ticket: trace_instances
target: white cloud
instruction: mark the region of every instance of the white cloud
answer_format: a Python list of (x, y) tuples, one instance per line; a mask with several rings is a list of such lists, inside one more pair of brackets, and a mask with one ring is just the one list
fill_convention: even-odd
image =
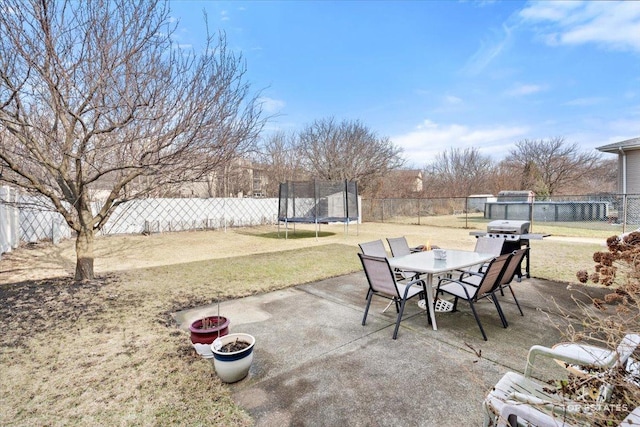
[(563, 21), (575, 16), (575, 10), (580, 8), (584, 5), (579, 1), (560, 1), (546, 2), (535, 2), (530, 6), (524, 9), (520, 12), (520, 16), (528, 20), (536, 20), (540, 21), (544, 20), (559, 21)]
[(542, 37), (549, 45), (576, 45), (594, 43), (611, 49), (640, 51), (640, 2), (634, 1), (592, 1), (582, 2), (547, 1), (533, 3), (519, 13), (525, 23), (530, 22), (536, 24), (548, 22), (548, 27), (536, 27)]
[(267, 97), (262, 97), (257, 100), (262, 106), (265, 113), (270, 114), (276, 114), (280, 112), (284, 108), (286, 104), (284, 101), (271, 98)]
[(228, 11), (224, 10), (223, 9), (220, 13), (220, 17), (221, 21), (226, 21), (230, 20), (230, 18), (228, 14)]
[(503, 157), (508, 150), (504, 148), (512, 146), (530, 130), (526, 126), (504, 126), (500, 125), (478, 128), (460, 124), (449, 124), (441, 125), (429, 120), (425, 120), (412, 131), (390, 138), (394, 143), (404, 149), (404, 155), (410, 164), (417, 166), (422, 166), (433, 160), (437, 154), (452, 148), (477, 148), (484, 154), (497, 158)]
[(527, 84), (520, 84), (515, 86), (511, 89), (506, 92), (507, 95), (512, 96), (522, 96), (529, 95), (540, 92), (546, 90), (546, 86), (541, 85)]
[(506, 47), (510, 44), (512, 31), (510, 27), (503, 25), (501, 32), (494, 32), (493, 39), (488, 41), (482, 41), (479, 49), (472, 55), (464, 66), (463, 71), (469, 74), (474, 75), (478, 74), (484, 70), (493, 60), (501, 54)]
[(585, 97), (583, 98), (579, 98), (571, 100), (565, 103), (564, 105), (571, 106), (576, 106), (580, 107), (593, 106), (599, 104), (604, 101), (604, 98), (598, 97)]
[(447, 105), (458, 105), (463, 103), (461, 102), (463, 102), (461, 98), (451, 95), (446, 95), (444, 98), (444, 103)]

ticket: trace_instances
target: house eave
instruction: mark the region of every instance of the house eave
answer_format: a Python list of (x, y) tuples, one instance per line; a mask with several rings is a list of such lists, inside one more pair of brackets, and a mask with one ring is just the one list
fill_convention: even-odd
[(620, 151), (635, 150), (640, 149), (640, 137), (636, 137), (638, 138), (634, 138), (598, 147), (596, 147), (597, 150), (603, 152), (616, 154)]

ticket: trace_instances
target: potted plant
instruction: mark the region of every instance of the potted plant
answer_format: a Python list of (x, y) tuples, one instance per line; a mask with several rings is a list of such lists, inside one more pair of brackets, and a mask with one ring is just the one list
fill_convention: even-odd
[(213, 353), (213, 362), (216, 373), (221, 380), (226, 383), (231, 383), (239, 381), (246, 377), (249, 371), (253, 358), (253, 350), (255, 343), (255, 338), (251, 335), (243, 333), (232, 333), (216, 339), (211, 345), (211, 349)]
[(210, 316), (199, 319), (192, 322), (189, 328), (191, 336), (191, 340), (192, 344), (211, 344), (216, 338), (224, 336), (228, 334), (230, 321), (225, 317), (217, 315), (215, 316)]

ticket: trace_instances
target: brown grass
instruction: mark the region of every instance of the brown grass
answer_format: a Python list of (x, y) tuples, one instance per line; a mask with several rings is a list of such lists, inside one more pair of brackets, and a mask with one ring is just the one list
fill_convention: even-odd
[[(74, 266), (73, 242), (64, 242), (58, 246), (44, 244), (32, 245), (4, 255), (0, 263), (0, 327), (2, 331), (0, 361), (0, 425), (186, 425), (251, 425), (253, 420), (231, 401), (228, 388), (219, 382), (210, 366), (202, 361), (191, 348), (187, 333), (175, 327), (172, 312), (224, 299), (259, 293), (360, 270), (356, 243), (380, 238), (405, 235), (412, 246), (428, 242), (449, 248), (472, 249), (475, 241), (466, 229), (384, 224), (365, 224), (358, 227), (352, 225), (347, 236), (342, 226), (322, 226), (323, 236), (316, 240), (309, 226), (297, 226), (297, 235), (287, 240), (277, 237), (274, 227), (221, 231), (175, 233), (147, 236), (117, 236), (98, 238), (96, 244), (96, 270), (101, 279), (89, 284), (74, 284), (68, 278)], [(596, 242), (578, 239), (565, 241), (549, 240), (532, 242), (532, 274), (553, 280), (575, 281), (575, 270), (591, 266), (591, 254), (600, 247)]]

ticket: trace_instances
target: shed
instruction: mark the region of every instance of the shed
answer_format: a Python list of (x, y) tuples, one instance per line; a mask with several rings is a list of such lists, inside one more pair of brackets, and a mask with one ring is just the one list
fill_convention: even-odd
[(468, 211), (475, 212), (484, 212), (486, 203), (496, 202), (497, 198), (491, 194), (476, 194), (468, 196), (467, 207)]

